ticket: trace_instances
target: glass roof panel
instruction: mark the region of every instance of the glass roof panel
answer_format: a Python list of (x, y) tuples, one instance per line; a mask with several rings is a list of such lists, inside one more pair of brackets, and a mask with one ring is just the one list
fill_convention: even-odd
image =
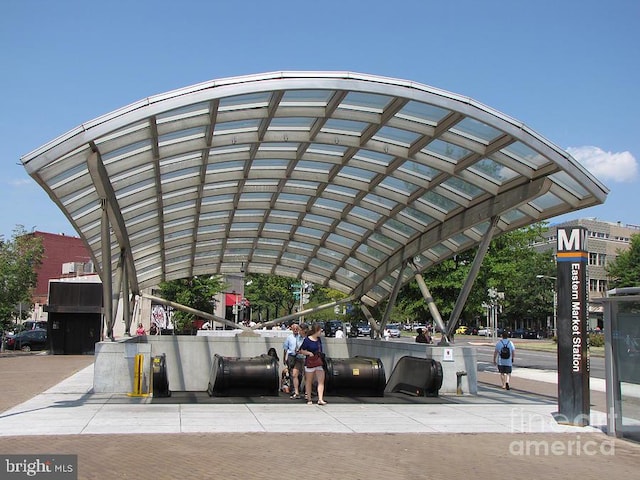
[(451, 177), (441, 184), (442, 185), (461, 195), (470, 199), (474, 199), (480, 196), (486, 192), (480, 188), (468, 182), (457, 177)]
[(360, 236), (364, 235), (367, 231), (366, 229), (358, 225), (345, 221), (341, 221), (337, 226), (336, 229), (341, 229), (354, 234), (358, 236)]
[(333, 264), (335, 265), (339, 263), (341, 263), (344, 258), (344, 254), (329, 249), (324, 247), (322, 247), (318, 249), (318, 253), (324, 255), (324, 256), (329, 258), (333, 258), (334, 260)]
[(407, 239), (413, 236), (416, 232), (416, 230), (408, 225), (401, 222), (395, 219), (391, 218), (385, 223), (385, 227), (386, 227), (403, 236), (407, 238)]
[(269, 126), (269, 130), (292, 130), (309, 131), (311, 127), (316, 120), (316, 118), (298, 117), (279, 117), (272, 119)]
[(323, 260), (317, 258), (313, 258), (309, 263), (310, 265), (330, 272), (334, 270), (335, 269), (335, 265)]
[(482, 176), (488, 177), (498, 182), (498, 184), (502, 184), (518, 176), (518, 175), (515, 171), (492, 159), (488, 158), (484, 158), (468, 168), (470, 171), (478, 173)]
[(375, 223), (383, 216), (378, 213), (372, 211), (359, 206), (354, 206), (351, 211), (350, 214), (361, 218), (368, 222)]
[(295, 169), (297, 171), (302, 171), (312, 173), (317, 173), (328, 174), (331, 170), (333, 166), (332, 164), (322, 162), (306, 160), (301, 160), (296, 164)]
[(324, 231), (307, 227), (303, 226), (299, 226), (296, 230), (296, 234), (298, 234), (312, 237), (318, 239), (319, 239), (324, 236)]
[(540, 212), (546, 209), (550, 209), (558, 206), (564, 203), (563, 200), (558, 197), (550, 192), (548, 192), (529, 203), (533, 204)]
[(445, 213), (448, 213), (460, 206), (457, 203), (437, 193), (432, 191), (428, 191), (422, 196), (420, 200), (441, 211)]
[(362, 270), (368, 273), (369, 273), (373, 270), (373, 266), (370, 265), (364, 262), (352, 257), (350, 257), (345, 263), (346, 266)]
[(267, 158), (269, 159), (260, 158), (262, 159), (255, 159), (250, 167), (253, 169), (282, 169), (288, 167), (290, 161), (285, 159)]
[(281, 223), (275, 223), (267, 222), (264, 226), (264, 231), (269, 232), (284, 232), (289, 233), (292, 229), (292, 225)]
[(339, 107), (340, 108), (365, 111), (375, 113), (382, 113), (384, 109), (393, 99), (392, 97), (376, 94), (356, 92), (349, 92)]
[(422, 224), (426, 226), (430, 225), (432, 222), (436, 221), (434, 218), (423, 212), (412, 207), (407, 207), (398, 214), (407, 217), (414, 221)]
[(508, 223), (511, 223), (516, 222), (522, 219), (526, 216), (523, 212), (517, 209), (510, 210), (512, 211), (507, 212), (501, 216), (501, 220), (502, 219)]
[(425, 179), (429, 181), (442, 172), (434, 168), (428, 166), (411, 160), (406, 160), (397, 170), (410, 175), (415, 175)]
[(205, 114), (209, 114), (210, 102), (201, 102), (194, 104), (188, 105), (157, 114), (156, 119), (157, 124), (161, 124), (173, 121)]
[(309, 213), (307, 213), (304, 218), (303, 221), (308, 222), (315, 223), (326, 227), (331, 225), (332, 224), (334, 220), (330, 218), (322, 216)]
[(387, 255), (378, 249), (367, 244), (362, 244), (358, 247), (357, 251), (362, 254), (373, 258), (379, 261), (383, 261)]
[(305, 106), (310, 104), (314, 104), (320, 106), (325, 106), (333, 94), (335, 92), (328, 90), (286, 90), (279, 105), (286, 106), (295, 106), (300, 105)]
[(185, 141), (204, 137), (206, 127), (196, 127), (188, 129), (179, 130), (163, 134), (158, 136), (158, 147), (164, 147)]
[(456, 162), (473, 152), (467, 149), (442, 140), (436, 139), (427, 145), (422, 151), (429, 154), (436, 154), (436, 155)]
[(360, 136), (362, 133), (369, 125), (368, 123), (355, 121), (329, 118), (321, 130), (326, 133), (332, 133), (356, 136)]
[(383, 153), (375, 152), (370, 150), (360, 149), (352, 158), (376, 165), (387, 167), (391, 164), (395, 157)]
[(421, 137), (421, 134), (397, 128), (385, 126), (379, 129), (377, 133), (373, 137), (373, 139), (387, 142), (403, 146), (408, 147), (419, 138)]
[(259, 119), (245, 119), (247, 120), (242, 120), (226, 122), (216, 123), (214, 133), (214, 135), (219, 134), (237, 133), (257, 131), (260, 121)]
[(308, 146), (307, 152), (324, 154), (333, 156), (337, 156), (341, 157), (344, 153), (346, 151), (347, 147), (339, 145), (327, 144), (323, 144), (313, 143)]
[(363, 200), (370, 203), (384, 208), (388, 210), (392, 210), (398, 203), (387, 198), (371, 193), (370, 193), (365, 196)]
[[(115, 150), (108, 152), (101, 153), (101, 158), (104, 164), (106, 165), (115, 160), (134, 154), (151, 149), (151, 139), (147, 139), (129, 144)], [(75, 168), (80, 167), (85, 168), (87, 167), (83, 164)], [(53, 183), (53, 180), (49, 180)]]
[(228, 97), (220, 99), (218, 111), (222, 112), (241, 109), (267, 107), (271, 96), (271, 92), (258, 92), (256, 93), (252, 93)]
[(447, 115), (451, 112), (450, 111), (439, 107), (415, 101), (409, 101), (396, 115), (397, 117), (431, 125), (435, 125)]
[(485, 145), (494, 140), (502, 134), (500, 130), (494, 128), (484, 123), (469, 117), (465, 117), (462, 121), (458, 122), (451, 130), (452, 132), (459, 133), (467, 137), (485, 144)]
[(210, 174), (214, 173), (218, 174), (226, 172), (243, 171), (244, 169), (245, 162), (239, 161), (230, 161), (226, 162), (211, 162), (207, 164), (207, 174)]
[(550, 162), (545, 157), (521, 142), (515, 142), (501, 150), (505, 154), (535, 168), (540, 167)]
[(378, 232), (375, 232), (369, 237), (368, 242), (374, 242), (382, 245), (390, 249), (390, 250), (394, 250), (400, 246), (398, 242), (392, 239), (385, 235)]
[(580, 198), (585, 197), (588, 193), (584, 187), (580, 186), (574, 179), (565, 172), (558, 172), (551, 176), (556, 182), (562, 185), (567, 189), (571, 191), (575, 194)]
[(319, 208), (326, 208), (327, 210), (331, 210), (335, 212), (343, 212), (347, 204), (343, 202), (339, 202), (336, 200), (332, 200), (328, 198), (323, 198), (321, 197), (316, 199), (315, 206)]
[(439, 258), (448, 256), (451, 252), (451, 250), (443, 245), (441, 244), (436, 244), (431, 248), (427, 250), (433, 255)]
[(408, 196), (418, 189), (419, 187), (412, 183), (405, 180), (399, 179), (392, 176), (386, 176), (379, 185), (395, 192)]
[(356, 180), (367, 182), (371, 181), (377, 174), (374, 172), (366, 170), (359, 168), (348, 166), (344, 166), (337, 175), (340, 176), (350, 178)]
[(332, 233), (328, 235), (327, 241), (342, 245), (348, 248), (352, 248), (355, 244), (356, 243), (355, 241), (345, 237), (344, 236), (333, 233)]

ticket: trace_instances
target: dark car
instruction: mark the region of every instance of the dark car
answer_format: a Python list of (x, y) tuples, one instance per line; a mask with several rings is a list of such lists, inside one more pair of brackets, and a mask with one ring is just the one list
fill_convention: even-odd
[(326, 337), (335, 337), (336, 332), (340, 327), (344, 332), (344, 326), (342, 321), (336, 320), (333, 320), (325, 322), (324, 327), (324, 333)]
[(537, 331), (528, 329), (517, 329), (510, 333), (512, 338), (531, 339), (536, 339), (541, 338), (541, 337)]
[(10, 350), (20, 350), (28, 352), (34, 350), (43, 350), (48, 349), (47, 334), (47, 330), (41, 329), (35, 329), (23, 331), (10, 338), (7, 339), (6, 344), (6, 348)]

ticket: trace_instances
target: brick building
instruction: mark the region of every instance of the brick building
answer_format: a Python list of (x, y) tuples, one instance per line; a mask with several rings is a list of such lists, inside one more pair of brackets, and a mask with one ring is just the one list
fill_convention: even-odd
[(46, 304), (48, 299), (49, 280), (81, 275), (94, 271), (90, 255), (82, 240), (78, 237), (35, 231), (33, 235), (42, 239), (44, 250), (42, 263), (37, 272), (38, 280), (32, 296), (32, 300), (34, 304), (34, 319), (42, 319), (42, 306)]

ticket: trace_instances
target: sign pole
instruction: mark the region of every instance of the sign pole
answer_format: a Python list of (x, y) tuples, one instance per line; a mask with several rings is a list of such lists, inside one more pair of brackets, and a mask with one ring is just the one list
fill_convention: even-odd
[(587, 329), (588, 298), (587, 293), (587, 267), (588, 263), (587, 230), (582, 227), (564, 227), (557, 229), (557, 301), (558, 377), (558, 403), (559, 411), (556, 420), (560, 423), (579, 426), (587, 426), (590, 422), (590, 386), (589, 347)]

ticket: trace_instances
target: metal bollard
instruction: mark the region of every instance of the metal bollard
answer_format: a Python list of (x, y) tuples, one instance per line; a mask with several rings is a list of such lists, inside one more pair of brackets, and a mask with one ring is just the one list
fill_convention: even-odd
[(467, 375), (467, 372), (463, 371), (458, 371), (457, 373), (456, 371), (457, 381), (457, 395), (461, 395), (463, 394), (461, 382), (462, 382), (462, 377)]

